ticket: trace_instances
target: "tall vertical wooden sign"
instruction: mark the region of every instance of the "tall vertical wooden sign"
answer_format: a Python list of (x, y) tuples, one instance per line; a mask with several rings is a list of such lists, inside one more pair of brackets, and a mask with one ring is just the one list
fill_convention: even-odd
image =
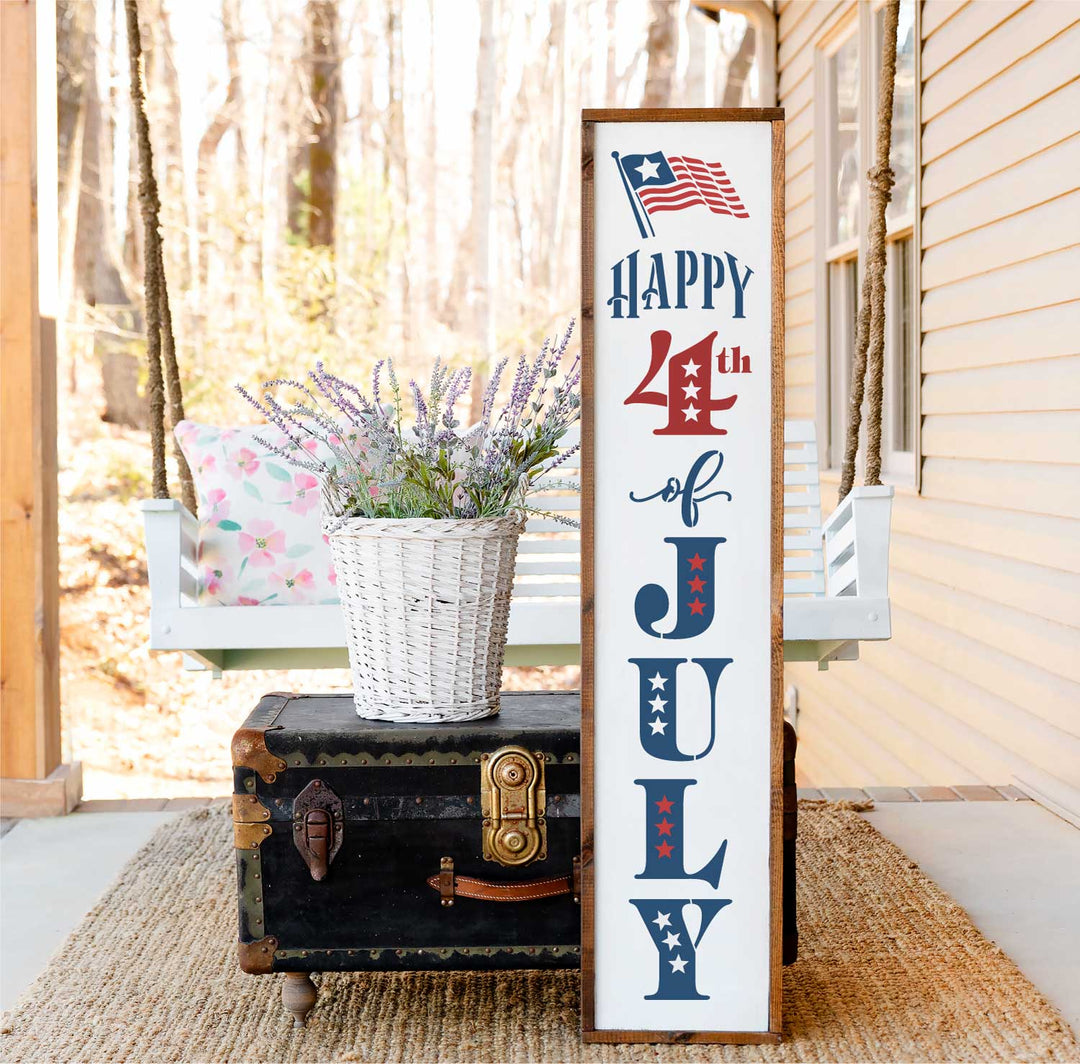
[(582, 264), (585, 377), (583, 431), (583, 1034), (586, 1041), (775, 1042), (780, 1038), (781, 671), (782, 667), (783, 111), (738, 110), (584, 111), (583, 120)]

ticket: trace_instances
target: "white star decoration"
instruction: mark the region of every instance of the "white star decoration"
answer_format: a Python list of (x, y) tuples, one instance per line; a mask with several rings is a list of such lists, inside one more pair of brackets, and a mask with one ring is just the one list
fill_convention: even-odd
[(691, 399), (696, 398), (701, 388), (692, 382), (682, 387), (686, 398)]
[(691, 404), (684, 409), (684, 415), (687, 420), (697, 421), (700, 411)]
[(665, 734), (666, 722), (656, 719), (650, 722), (650, 725), (652, 729), (652, 734)]
[(674, 959), (670, 960), (673, 972), (685, 973), (686, 966), (688, 962), (679, 956), (677, 955)]
[(670, 919), (669, 914), (665, 914), (658, 911), (656, 920), (650, 921), (657, 925), (660, 930), (670, 926)]
[(651, 688), (653, 691), (658, 690), (665, 690), (666, 677), (662, 677), (658, 671), (655, 676), (648, 679), (652, 686)]
[(668, 946), (669, 950), (674, 948), (676, 946), (680, 945), (680, 935), (674, 933), (669, 931), (668, 935), (662, 941)]
[(686, 376), (695, 378), (700, 368), (700, 366), (691, 360), (684, 365), (684, 371)]
[(666, 704), (666, 700), (661, 699), (658, 694), (655, 698), (648, 703), (653, 707), (653, 711), (657, 713), (661, 713), (665, 711)]
[(642, 165), (635, 168), (642, 176), (642, 181), (649, 181), (657, 178), (660, 164), (651, 160), (648, 156), (645, 156)]

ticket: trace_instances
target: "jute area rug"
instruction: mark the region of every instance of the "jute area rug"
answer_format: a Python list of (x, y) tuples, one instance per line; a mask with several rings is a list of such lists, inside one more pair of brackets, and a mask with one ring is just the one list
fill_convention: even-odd
[(238, 971), (235, 958), (236, 916), (229, 814), (226, 807), (198, 810), (162, 827), (57, 955), (2, 1026), (0, 1056), (3, 1061), (217, 1062), (234, 1061), (1080, 1061), (1080, 1047), (1055, 1011), (998, 948), (980, 935), (960, 908), (856, 813), (820, 803), (800, 808), (799, 886), (800, 960), (784, 974), (784, 1044), (772, 1047), (582, 1046), (578, 1033), (578, 973), (572, 972), (316, 975), (322, 993), (305, 1030), (293, 1030), (279, 1002), (280, 976), (247, 976)]

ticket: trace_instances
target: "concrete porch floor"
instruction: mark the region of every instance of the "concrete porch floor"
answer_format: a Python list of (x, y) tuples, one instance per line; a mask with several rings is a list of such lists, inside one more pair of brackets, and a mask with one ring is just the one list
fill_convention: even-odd
[[(889, 788), (891, 795), (877, 794), (877, 808), (863, 815), (963, 906), (983, 933), (1001, 947), (1062, 1014), (1076, 1033), (1080, 1028), (1080, 830), (1030, 801), (988, 800), (989, 794), (964, 794), (935, 787), (936, 796)], [(138, 849), (160, 824), (179, 814), (184, 804), (141, 802), (130, 812), (131, 803), (92, 803), (65, 818), (17, 821), (0, 840), (0, 1008), (9, 1009)], [(863, 792), (853, 790), (824, 792), (829, 798), (858, 798)]]

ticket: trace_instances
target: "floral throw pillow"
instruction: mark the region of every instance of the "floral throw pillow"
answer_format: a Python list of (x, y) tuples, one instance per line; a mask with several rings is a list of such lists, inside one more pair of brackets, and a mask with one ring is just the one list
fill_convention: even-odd
[(290, 465), (257, 441), (256, 437), (289, 446), (278, 431), (267, 425), (223, 429), (186, 420), (176, 426), (176, 436), (193, 474), (199, 502), (198, 591), (200, 605), (271, 605), (336, 603), (338, 599), (329, 545), (321, 531), (321, 500), (318, 480), (311, 474)]

